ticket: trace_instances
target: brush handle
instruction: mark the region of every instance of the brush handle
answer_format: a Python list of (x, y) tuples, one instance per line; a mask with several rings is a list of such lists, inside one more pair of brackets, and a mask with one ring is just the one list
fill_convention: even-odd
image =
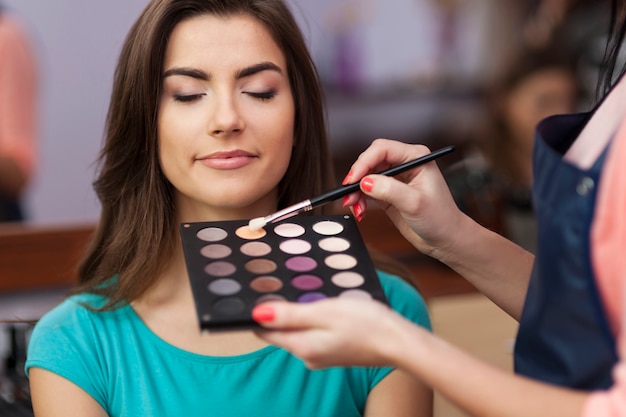
[[(394, 176), (401, 173), (434, 160), (453, 151), (455, 146), (447, 146), (431, 153), (378, 173), (379, 175)], [(360, 190), (360, 180), (359, 182), (334, 189), (309, 200), (311, 207), (316, 207), (334, 201), (347, 195)]]

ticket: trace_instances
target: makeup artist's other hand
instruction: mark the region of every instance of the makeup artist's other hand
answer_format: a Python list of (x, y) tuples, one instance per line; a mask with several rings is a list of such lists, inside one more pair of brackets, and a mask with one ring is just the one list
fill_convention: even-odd
[(414, 327), (411, 323), (380, 302), (376, 301), (332, 298), (326, 300), (302, 304), (287, 302), (275, 302), (260, 304), (253, 311), (253, 318), (267, 329), (258, 331), (257, 335), (269, 343), (282, 347), (305, 361), (308, 368), (315, 369), (337, 366), (378, 366), (393, 365), (393, 349), (399, 345), (395, 342), (406, 333), (406, 326)]
[(352, 194), (344, 200), (344, 206), (350, 206), (357, 219), (362, 217), (367, 207), (366, 196), (380, 202), (390, 218), (405, 238), (411, 242), (419, 251), (439, 259), (445, 258), (445, 254), (454, 246), (454, 239), (468, 219), (458, 208), (450, 192), (447, 184), (435, 162), (431, 162), (393, 177), (372, 174), (417, 158), (430, 153), (429, 149), (422, 145), (407, 144), (397, 141), (385, 139), (377, 139), (357, 158), (343, 184), (355, 183), (360, 180), (363, 194), (358, 193)]

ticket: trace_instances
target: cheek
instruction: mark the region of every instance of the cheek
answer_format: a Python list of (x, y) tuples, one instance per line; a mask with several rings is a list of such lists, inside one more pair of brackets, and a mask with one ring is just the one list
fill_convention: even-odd
[[(188, 146), (184, 138), (190, 137), (190, 133), (185, 131), (185, 124), (180, 121), (185, 119), (174, 117), (166, 113), (159, 113), (157, 128), (157, 134), (158, 156), (161, 169), (168, 178), (173, 174), (174, 170), (184, 168), (187, 152), (186, 150)], [(182, 165), (180, 168), (175, 167)]]

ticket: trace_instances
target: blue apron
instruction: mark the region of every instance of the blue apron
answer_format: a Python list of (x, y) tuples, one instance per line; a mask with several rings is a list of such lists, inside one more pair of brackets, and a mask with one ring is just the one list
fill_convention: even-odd
[(535, 139), (533, 199), (537, 220), (538, 233), (537, 252), (515, 346), (515, 373), (546, 382), (568, 387), (588, 390), (606, 388), (612, 385), (612, 368), (617, 360), (614, 337), (610, 330), (593, 275), (590, 254), (590, 232), (600, 174), (607, 152), (607, 148), (589, 170), (582, 170), (563, 160), (563, 155), (583, 128), (590, 113), (548, 117), (538, 125)]

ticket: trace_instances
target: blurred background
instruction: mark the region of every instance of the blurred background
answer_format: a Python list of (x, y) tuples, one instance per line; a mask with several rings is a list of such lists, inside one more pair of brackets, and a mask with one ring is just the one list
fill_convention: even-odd
[[(478, 130), (489, 116), (484, 93), (526, 46), (558, 41), (560, 48), (577, 55), (580, 76), (589, 92), (593, 90), (596, 63), (601, 56), (606, 1), (600, 0), (288, 0), (304, 31), (326, 89), (330, 138), (340, 177), (345, 173), (344, 167), (377, 136), (424, 143), (434, 147), (452, 143), (461, 145), (476, 139)], [(26, 218), (34, 223), (89, 221), (97, 219), (99, 206), (91, 187), (94, 171), (93, 163), (101, 143), (113, 72), (124, 36), (135, 18), (146, 4), (147, 0), (110, 0), (106, 2), (86, 2), (79, 0), (2, 0), (7, 12), (15, 12), (29, 32), (38, 59), (40, 80), (38, 162), (35, 176), (24, 195)]]
[[(436, 148), (456, 144), (457, 151), (438, 162), (461, 209), (485, 225), (511, 238), (530, 251), (534, 250), (534, 216), (529, 194), (532, 181), (531, 162), (535, 123), (552, 114), (589, 110), (596, 100), (595, 88), (608, 25), (609, 2), (604, 0), (287, 0), (301, 25), (319, 71), (326, 93), (328, 126), (337, 177), (339, 182), (357, 155), (377, 137), (391, 138)], [(36, 58), (38, 78), (37, 153), (36, 172), (21, 196), (28, 231), (0, 227), (0, 319), (35, 319), (58, 301), (75, 276), (71, 272), (97, 220), (100, 207), (91, 186), (95, 168), (94, 163), (101, 145), (113, 73), (124, 36), (148, 0), (110, 0), (92, 3), (83, 0), (0, 0), (5, 12), (19, 19), (29, 38)], [(436, 333), (497, 366), (512, 369), (511, 351), (517, 324), (455, 274), (420, 255), (398, 235), (386, 217), (373, 210), (361, 225), (366, 243), (407, 265), (430, 308)], [(0, 325), (0, 415), (29, 415), (28, 390), (22, 369), (28, 330), (27, 325)], [(436, 416), (453, 417), (465, 415), (436, 395)], [(34, 240), (28, 226), (46, 228)]]

